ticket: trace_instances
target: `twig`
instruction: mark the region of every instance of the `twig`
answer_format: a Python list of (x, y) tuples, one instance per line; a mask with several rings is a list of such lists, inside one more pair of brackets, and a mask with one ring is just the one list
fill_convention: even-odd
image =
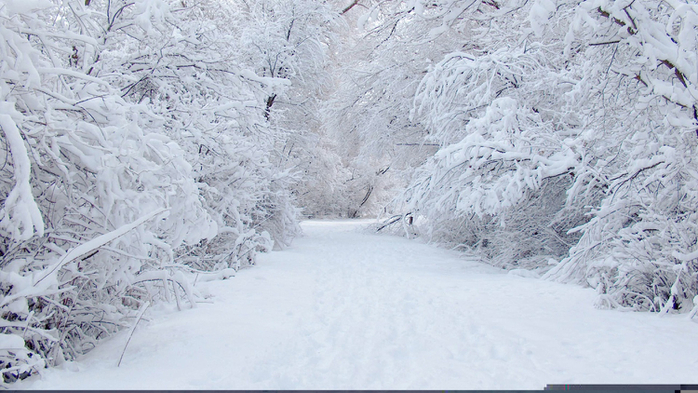
[(358, 4), (359, 0), (354, 0), (351, 4), (343, 9), (340, 13), (340, 15), (343, 15), (349, 11), (355, 6)]
[(167, 209), (159, 209), (129, 224), (123, 225), (115, 230), (97, 237), (72, 249), (51, 267), (45, 270), (49, 270), (34, 284), (35, 286), (45, 279), (50, 276), (60, 268), (72, 261), (90, 252), (123, 235), (166, 210)]
[(123, 349), (119, 360), (116, 367), (119, 367), (121, 363), (127, 348), (138, 324), (147, 308), (149, 307), (150, 303), (149, 301), (146, 301), (141, 307), (138, 312), (136, 319), (129, 332), (128, 337)]
[[(177, 307), (178, 311), (182, 311), (180, 300), (177, 290), (177, 286), (175, 280), (171, 280), (172, 286)], [(167, 290), (167, 288), (164, 289)]]
[(605, 45), (616, 44), (620, 42), (620, 40), (613, 40), (611, 41), (594, 43), (590, 43), (589, 46), (598, 46)]
[(396, 215), (387, 220), (386, 221), (386, 222), (375, 231), (378, 232), (387, 227), (397, 222), (403, 218), (403, 216), (401, 215)]

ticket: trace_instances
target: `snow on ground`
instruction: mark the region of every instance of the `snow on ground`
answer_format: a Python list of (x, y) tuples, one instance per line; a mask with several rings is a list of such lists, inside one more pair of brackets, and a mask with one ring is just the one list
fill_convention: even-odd
[(303, 224), (305, 236), (296, 240), (290, 249), (262, 256), (257, 267), (241, 271), (229, 280), (203, 283), (216, 301), (177, 313), (155, 308), (148, 322), (140, 322), (119, 368), (115, 367), (126, 339), (125, 331), (109, 340), (79, 361), (45, 372), (42, 377), (20, 385), (32, 389), (541, 389), (547, 384), (584, 383), (648, 383), (657, 384), (698, 383), (698, 325), (682, 315), (665, 316), (598, 310), (593, 307), (593, 290), (516, 276), (463, 258), (460, 254), (402, 238), (374, 235), (360, 230), (365, 221), (310, 221)]

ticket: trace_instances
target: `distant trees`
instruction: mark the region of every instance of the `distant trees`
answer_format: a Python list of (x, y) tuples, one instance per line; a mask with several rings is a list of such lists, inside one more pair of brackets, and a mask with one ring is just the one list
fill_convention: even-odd
[(324, 125), (328, 132), (337, 142), (337, 150), (344, 166), (351, 175), (346, 179), (343, 201), (349, 216), (373, 215), (382, 214), (384, 206), (408, 183), (413, 170), (436, 150), (424, 141), (425, 129), (410, 118), (412, 101), (423, 72), (431, 61), (438, 61), (446, 50), (440, 41), (430, 41), (425, 33), (433, 22), (416, 16), (405, 2), (397, 1), (379, 2), (361, 1), (349, 3), (354, 5), (342, 16), (349, 24), (339, 39), (342, 45), (335, 55), (335, 92), (323, 107)]
[(320, 113), (320, 108), (331, 93), (334, 81), (330, 71), (332, 52), (337, 46), (337, 29), (343, 25), (339, 12), (343, 5), (341, 1), (334, 2), (307, 0), (255, 0), (236, 2), (236, 8), (239, 12), (238, 32), (240, 37), (237, 57), (241, 63), (254, 70), (258, 75), (288, 82), (283, 89), (270, 90), (265, 99), (265, 115), (275, 136), (273, 160), (278, 167), (295, 175), (296, 180), (290, 187), (303, 216), (339, 216), (344, 212), (343, 204), (344, 180), (347, 176), (336, 152), (336, 145), (326, 131)]

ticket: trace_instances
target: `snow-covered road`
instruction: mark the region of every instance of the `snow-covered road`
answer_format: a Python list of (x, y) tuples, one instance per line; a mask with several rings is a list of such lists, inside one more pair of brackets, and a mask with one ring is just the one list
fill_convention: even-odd
[(683, 317), (596, 310), (593, 290), (515, 276), (463, 258), (460, 254), (402, 238), (374, 235), (359, 230), (364, 221), (304, 222), (305, 237), (297, 239), (290, 249), (261, 256), (257, 267), (239, 272), (235, 278), (202, 284), (214, 296), (215, 302), (177, 313), (156, 308), (148, 323), (141, 322), (130, 343), (120, 368), (115, 367), (127, 336), (117, 335), (79, 361), (45, 373), (42, 379), (23, 384), (30, 389), (542, 389), (548, 383), (698, 383), (698, 324)]

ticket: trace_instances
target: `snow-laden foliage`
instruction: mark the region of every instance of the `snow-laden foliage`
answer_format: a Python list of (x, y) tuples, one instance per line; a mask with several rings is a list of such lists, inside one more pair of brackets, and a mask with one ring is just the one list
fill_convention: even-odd
[(548, 130), (540, 115), (527, 108), (521, 108), (516, 100), (509, 97), (501, 97), (492, 101), (481, 118), (471, 118), (465, 128), (466, 138), (440, 149), (429, 162), (417, 171), (416, 181), (408, 191), (406, 210), (426, 216), (430, 221), (427, 230), (431, 238), (477, 249), (497, 265), (534, 267), (542, 261), (547, 263), (548, 258), (559, 258), (565, 255), (574, 239), (565, 233), (580, 222), (581, 215), (565, 208), (565, 189), (571, 185), (571, 173), (577, 165), (576, 154), (570, 149), (558, 149), (564, 143)]
[(688, 311), (693, 307), (692, 300), (698, 290), (698, 261), (695, 257), (698, 235), (696, 216), (698, 189), (695, 155), (698, 136), (698, 118), (696, 111), (698, 96), (698, 43), (696, 32), (698, 20), (698, 6), (680, 2), (648, 1), (624, 4), (597, 1), (584, 3), (579, 7), (566, 41), (569, 49), (581, 46), (579, 37), (588, 37), (586, 57), (608, 59), (601, 67), (587, 67), (578, 93), (586, 93), (585, 101), (596, 95), (597, 103), (578, 141), (585, 145), (585, 156), (597, 158), (586, 160), (570, 193), (571, 197), (591, 187), (603, 189), (601, 202), (594, 206), (591, 222), (579, 228), (583, 238), (570, 251), (570, 255), (548, 275), (553, 278), (586, 282), (599, 290), (601, 305), (666, 312), (670, 309)]
[[(26, 12), (23, 4), (11, 3), (2, 9), (2, 117), (2, 126), (7, 144), (3, 178), (4, 211), (2, 253), (2, 321), (4, 334), (20, 334), (35, 357), (54, 364), (90, 349), (95, 341), (128, 322), (126, 318), (146, 293), (138, 285), (142, 274), (170, 262), (174, 249), (186, 242), (194, 243), (214, 234), (216, 229), (199, 200), (198, 189), (180, 147), (169, 138), (152, 127), (156, 117), (146, 107), (128, 104), (121, 98), (119, 91), (102, 78), (75, 69), (76, 60), (69, 41), (78, 41), (87, 46), (98, 46), (97, 40), (66, 28), (67, 18), (55, 21), (56, 15), (64, 15), (61, 5), (37, 4), (36, 12)], [(4, 378), (10, 380), (32, 373), (18, 360), (3, 362)], [(197, 225), (198, 229), (180, 224), (189, 220)], [(17, 190), (22, 199), (13, 198)], [(29, 225), (24, 217), (35, 220)]]
[(190, 6), (182, 5), (159, 18), (152, 17), (146, 34), (131, 32), (112, 41), (133, 50), (110, 53), (120, 68), (118, 72), (121, 91), (132, 102), (145, 102), (162, 120), (163, 129), (187, 151), (186, 160), (191, 163), (207, 209), (219, 226), (218, 237), (185, 252), (184, 262), (199, 269), (230, 267), (238, 268), (253, 263), (256, 249), (269, 249), (273, 243), (285, 246), (297, 230), (288, 186), (294, 177), (272, 164), (274, 146), (280, 137), (269, 129), (264, 103), (270, 93), (287, 90), (289, 82), (283, 79), (260, 76), (237, 62), (239, 46), (235, 44), (239, 32), (234, 29), (238, 16), (233, 7), (220, 7), (213, 2), (200, 2)]
[(494, 264), (507, 268), (522, 266), (547, 274), (548, 278), (583, 283), (599, 290), (599, 305), (652, 311), (691, 310), (697, 289), (698, 261), (695, 256), (697, 241), (695, 148), (698, 139), (696, 107), (698, 75), (697, 7), (687, 2), (643, 1), (512, 1), (474, 2), (451, 0), (440, 2), (411, 2), (409, 12), (435, 15), (443, 21), (437, 32), (452, 30), (462, 34), (462, 41), (424, 76), (415, 95), (412, 117), (429, 129), (425, 141), (443, 146), (418, 172), (403, 197), (404, 212), (417, 218), (418, 228), (434, 240), (478, 251)]
[(278, 142), (265, 116), (265, 100), (269, 92), (285, 90), (290, 82), (260, 75), (234, 62), (236, 34), (229, 27), (236, 14), (233, 9), (214, 2), (172, 2), (155, 0), (27, 1), (11, 0), (0, 5), (0, 162), (0, 237), (1, 342), (0, 364), (5, 382), (27, 377), (47, 365), (54, 365), (92, 349), (97, 341), (132, 323), (138, 309), (149, 301), (162, 299), (195, 305), (196, 292), (190, 285), (189, 273), (241, 267), (254, 263), (255, 252), (288, 243), (298, 229), (290, 188), (295, 176), (274, 164), (272, 150)]

